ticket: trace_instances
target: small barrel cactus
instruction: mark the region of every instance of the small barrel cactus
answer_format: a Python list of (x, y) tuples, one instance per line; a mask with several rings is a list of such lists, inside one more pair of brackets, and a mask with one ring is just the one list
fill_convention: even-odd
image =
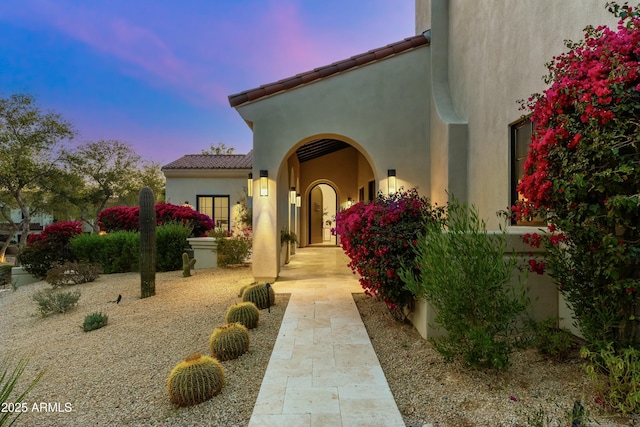
[(194, 266), (196, 262), (195, 258), (189, 260), (189, 256), (187, 252), (182, 253), (183, 272), (183, 276), (186, 277), (190, 277), (191, 275), (191, 270)]
[(242, 355), (249, 349), (250, 341), (249, 333), (247, 328), (239, 323), (230, 323), (216, 328), (210, 337), (209, 344), (212, 355), (222, 361), (235, 359)]
[(216, 359), (196, 353), (190, 356), (173, 368), (168, 378), (167, 385), (167, 389), (172, 403), (182, 406), (189, 406), (204, 402), (220, 392), (225, 383), (225, 378), (222, 366)]
[(275, 293), (272, 287), (267, 284), (255, 284), (247, 287), (242, 294), (242, 298), (243, 302), (251, 302), (255, 304), (258, 309), (262, 310), (270, 307), (270, 306), (275, 304)]
[(232, 305), (227, 311), (226, 316), (226, 321), (229, 323), (239, 323), (249, 329), (254, 329), (258, 325), (260, 310), (251, 302), (243, 302)]

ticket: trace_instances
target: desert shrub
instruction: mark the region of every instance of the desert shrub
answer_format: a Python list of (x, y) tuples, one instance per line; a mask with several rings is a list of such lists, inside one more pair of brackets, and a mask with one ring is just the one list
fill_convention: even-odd
[(419, 234), (426, 232), (424, 219), (427, 218), (431, 221), (437, 221), (442, 215), (442, 209), (432, 207), (427, 198), (419, 196), (416, 188), (403, 192), (399, 192), (389, 195), (379, 194), (377, 198), (369, 203), (359, 202), (336, 215), (336, 226), (335, 233), (339, 235), (343, 249), (350, 259), (349, 265), (354, 272), (360, 275), (360, 283), (367, 295), (381, 297), (396, 316), (403, 318), (401, 309), (411, 301), (412, 293), (404, 285), (398, 274), (402, 264), (410, 265), (415, 257), (412, 246), (415, 245)]
[(187, 239), (191, 233), (191, 229), (181, 223), (168, 223), (157, 228), (156, 233), (157, 254), (156, 261), (156, 267), (157, 271), (172, 271), (182, 269), (182, 255), (189, 246)]
[(101, 267), (97, 265), (72, 262), (67, 262), (63, 264), (52, 268), (46, 273), (45, 281), (51, 285), (54, 288), (67, 285), (74, 285), (91, 282), (98, 278), (102, 271)]
[(217, 253), (218, 257), (217, 259), (219, 267), (224, 267), (235, 264), (241, 264), (250, 256), (252, 247), (251, 237), (248, 238), (243, 235), (243, 236), (230, 237), (217, 240)]
[(108, 321), (108, 315), (104, 314), (100, 312), (96, 312), (86, 316), (83, 323), (83, 330), (86, 332), (101, 328), (107, 325)]
[(589, 362), (585, 366), (587, 374), (597, 387), (602, 403), (612, 409), (619, 411), (624, 414), (640, 412), (640, 350), (630, 347), (623, 349), (616, 349), (612, 343), (596, 352), (589, 351), (586, 347), (581, 350), (581, 356)]
[(66, 221), (64, 222), (59, 222), (46, 226), (40, 234), (29, 234), (27, 246), (18, 254), (18, 261), (26, 271), (35, 276), (40, 278), (44, 278), (48, 270), (54, 266), (69, 261), (76, 261), (69, 242), (76, 236), (82, 234), (82, 223), (78, 221)]
[(485, 222), (479, 219), (477, 211), (453, 201), (447, 208), (446, 226), (439, 222), (427, 220), (425, 235), (417, 239), (415, 263), (405, 263), (400, 272), (400, 277), (414, 294), (427, 300), (436, 309), (435, 322), (446, 330), (447, 335), (430, 339), (436, 350), (448, 361), (461, 355), (466, 365), (473, 368), (490, 367), (500, 370), (506, 369), (510, 363), (510, 356), (518, 337), (516, 332), (528, 307), (528, 299), (524, 287), (515, 288), (509, 284), (517, 264), (516, 256), (506, 254), (506, 239), (504, 233), (489, 234), (486, 230)]
[[(187, 206), (182, 206), (165, 203), (159, 203), (155, 205), (157, 225), (179, 222), (191, 228), (191, 236), (206, 236), (207, 231), (214, 227), (214, 223), (211, 218)], [(101, 229), (106, 232), (121, 231), (139, 231), (139, 206), (116, 206), (102, 211), (98, 217), (98, 223)]]
[[(139, 232), (129, 231), (120, 231), (99, 235), (95, 234), (78, 236), (72, 240), (71, 245), (74, 254), (82, 262), (97, 264), (101, 265), (105, 274), (136, 271), (139, 263), (139, 250), (140, 237)], [(187, 239), (190, 234), (190, 228), (181, 224), (170, 223), (158, 227), (156, 236), (157, 252), (156, 267), (157, 271), (170, 271), (182, 269), (182, 254), (188, 247)]]
[(55, 291), (51, 289), (43, 289), (33, 294), (32, 299), (37, 303), (40, 313), (44, 316), (51, 313), (64, 313), (75, 307), (81, 295), (80, 291), (73, 291), (67, 292)]
[(100, 265), (106, 274), (136, 271), (138, 265), (139, 251), (139, 234), (135, 232), (120, 231), (101, 235), (94, 234), (78, 236), (71, 241), (71, 247), (76, 257), (82, 262)]
[(558, 318), (548, 318), (534, 325), (535, 335), (533, 343), (539, 353), (551, 359), (558, 361), (564, 361), (577, 346), (576, 339), (569, 330), (558, 327)]

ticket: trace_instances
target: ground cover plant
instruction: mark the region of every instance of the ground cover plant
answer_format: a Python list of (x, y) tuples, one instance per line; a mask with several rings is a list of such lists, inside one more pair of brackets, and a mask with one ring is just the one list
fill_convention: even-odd
[(367, 295), (381, 297), (400, 320), (405, 318), (402, 308), (409, 304), (413, 296), (405, 287), (398, 274), (403, 262), (409, 264), (415, 256), (413, 249), (419, 235), (425, 233), (425, 224), (431, 221), (436, 222), (440, 220), (443, 210), (437, 207), (433, 207), (428, 199), (418, 194), (416, 188), (387, 195), (379, 194), (376, 199), (368, 203), (361, 201), (347, 209), (336, 214), (336, 226), (335, 233), (340, 236), (342, 247), (350, 260), (349, 267), (360, 276), (360, 283)]
[[(568, 51), (555, 57), (547, 64), (548, 74), (545, 79), (550, 88), (523, 101), (523, 108), (531, 113), (534, 128), (530, 150), (524, 166), (525, 174), (517, 190), (526, 198), (511, 209), (517, 218), (525, 219), (537, 216), (546, 220), (548, 224), (546, 231), (525, 236), (529, 245), (546, 248), (544, 260), (531, 260), (532, 269), (539, 273), (548, 272), (573, 310), (576, 322), (585, 338), (588, 354), (600, 355), (591, 360), (593, 366), (606, 376), (612, 371), (601, 351), (623, 354), (640, 350), (638, 291), (640, 287), (640, 170), (640, 35), (640, 9), (612, 2), (606, 5), (620, 19), (616, 29), (605, 27), (586, 27), (584, 40), (566, 43)], [(628, 376), (609, 376), (610, 387), (617, 390), (629, 390), (624, 384)], [(619, 409), (629, 412), (638, 411), (640, 407), (637, 400), (624, 400), (629, 405)], [(640, 374), (637, 363), (627, 367), (636, 375)], [(620, 358), (622, 364), (628, 363), (628, 359)]]

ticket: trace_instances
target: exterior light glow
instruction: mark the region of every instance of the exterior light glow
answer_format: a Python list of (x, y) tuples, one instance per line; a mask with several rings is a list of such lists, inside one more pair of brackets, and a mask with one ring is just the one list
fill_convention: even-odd
[(268, 170), (260, 170), (260, 196), (268, 196)]

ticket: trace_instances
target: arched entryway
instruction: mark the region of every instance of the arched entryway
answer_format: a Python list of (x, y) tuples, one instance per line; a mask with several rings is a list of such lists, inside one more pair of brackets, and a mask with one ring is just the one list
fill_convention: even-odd
[(335, 227), (335, 216), (338, 210), (337, 197), (337, 192), (333, 187), (325, 183), (314, 185), (309, 194), (308, 201), (308, 244), (313, 245), (336, 245), (336, 237), (331, 234), (331, 229)]

